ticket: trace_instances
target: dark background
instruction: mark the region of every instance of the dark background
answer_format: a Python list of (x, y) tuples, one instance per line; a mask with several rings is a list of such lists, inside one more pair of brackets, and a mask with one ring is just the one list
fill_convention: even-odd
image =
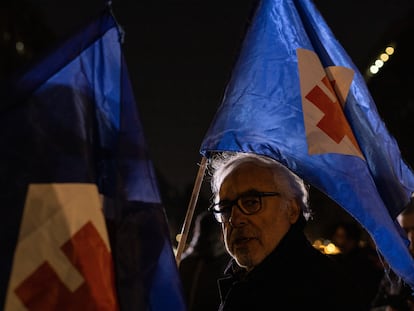
[[(255, 0), (165, 0), (161, 1), (115, 0), (112, 4), (115, 16), (125, 32), (124, 52), (150, 153), (159, 177), (159, 183), (173, 235), (181, 230), (200, 160), (199, 147), (222, 97), (256, 2)], [(375, 77), (367, 77), (367, 84), (388, 129), (397, 139), (403, 156), (409, 165), (414, 165), (414, 150), (411, 146), (413, 131), (414, 100), (412, 95), (414, 66), (412, 57), (414, 22), (414, 0), (377, 1), (369, 0), (315, 0), (314, 2), (338, 39), (363, 74), (386, 44), (393, 43), (396, 47), (396, 53)], [(0, 79), (7, 79), (14, 71), (37, 58), (59, 40), (64, 38), (97, 15), (106, 5), (105, 1), (14, 0), (2, 2), (0, 13)], [(315, 212), (315, 220), (310, 223), (310, 233), (314, 238), (326, 234), (324, 228), (337, 219), (348, 215), (316, 190), (312, 190), (312, 206)], [(206, 208), (209, 200), (209, 185), (204, 181), (196, 212)], [(16, 52), (16, 45), (19, 41), (25, 43), (23, 52)]]

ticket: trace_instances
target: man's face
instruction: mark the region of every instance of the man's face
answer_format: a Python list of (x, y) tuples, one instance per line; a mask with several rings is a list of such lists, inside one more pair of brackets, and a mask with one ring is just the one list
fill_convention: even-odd
[(407, 233), (408, 238), (410, 242), (409, 249), (413, 257), (414, 255), (414, 213), (410, 213), (410, 214), (403, 215), (399, 215), (398, 218), (397, 218), (401, 226)]
[[(239, 208), (233, 206), (231, 214), (231, 221), (222, 225), (225, 241), (226, 248), (232, 257), (234, 257), (238, 264), (248, 270), (250, 270), (257, 265), (268, 255), (272, 252), (289, 229), (291, 225), (296, 222), (299, 216), (300, 208), (294, 200), (288, 200), (282, 196), (278, 196), (262, 197), (262, 209), (253, 215), (246, 215), (241, 212)], [(225, 178), (220, 188), (219, 197), (220, 200), (234, 200), (239, 196), (254, 190), (258, 192), (276, 192), (280, 191), (274, 181), (272, 173), (268, 168), (261, 167), (251, 163), (243, 163)]]

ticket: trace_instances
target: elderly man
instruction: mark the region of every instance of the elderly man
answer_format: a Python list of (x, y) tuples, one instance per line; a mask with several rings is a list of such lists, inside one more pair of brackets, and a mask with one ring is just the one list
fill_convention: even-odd
[(334, 261), (314, 248), (307, 239), (303, 231), (307, 220), (310, 216), (307, 188), (299, 177), (278, 162), (266, 157), (243, 153), (222, 153), (211, 158), (209, 165), (214, 202), (210, 209), (222, 227), (226, 249), (233, 259), (225, 272), (225, 276), (218, 281), (221, 298), (220, 310), (364, 310), (359, 303), (359, 293), (354, 292), (355, 287)]

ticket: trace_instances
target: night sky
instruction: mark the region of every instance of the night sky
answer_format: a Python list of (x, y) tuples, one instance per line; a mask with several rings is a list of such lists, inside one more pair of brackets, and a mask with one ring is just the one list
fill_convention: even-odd
[[(151, 157), (163, 183), (180, 192), (191, 189), (195, 180), (200, 160), (199, 147), (222, 97), (256, 1), (252, 0), (214, 0), (206, 1), (175, 0), (153, 1), (114, 0), (112, 4), (115, 16), (125, 32), (124, 52)], [(314, 2), (339, 40), (360, 70), (364, 71), (386, 41), (409, 26), (404, 23), (409, 13), (413, 17), (414, 2), (410, 0), (377, 1), (371, 0), (315, 0)], [(3, 11), (11, 22), (30, 24), (32, 28), (25, 31), (38, 52), (48, 45), (44, 38), (49, 38), (50, 43), (66, 36), (99, 13), (105, 5), (105, 1), (90, 0), (86, 1), (76, 0), (66, 2), (50, 0), (14, 0), (10, 10), (14, 15)], [(373, 81), (373, 97), (395, 98), (395, 92), (404, 93), (402, 108), (397, 111), (383, 106), (390, 104), (382, 101), (380, 110), (393, 133), (401, 135), (402, 148), (410, 163), (414, 158), (409, 144), (410, 138), (406, 133), (414, 133), (412, 123), (403, 126), (401, 120), (411, 121), (414, 112), (412, 95), (408, 95), (409, 83), (404, 91), (395, 89), (402, 84), (396, 82), (395, 72), (389, 72), (393, 82)], [(30, 30), (39, 32), (35, 35), (30, 35)], [(20, 22), (23, 15), (27, 19)], [(27, 15), (32, 17), (28, 22)]]
[[(200, 158), (198, 151), (202, 139), (219, 104), (238, 53), (243, 36), (256, 1), (252, 0), (213, 0), (209, 1), (171, 0), (158, 1), (114, 0), (112, 4), (116, 18), (125, 31), (124, 53), (126, 58), (145, 132), (154, 163), (168, 182), (181, 188), (193, 183)], [(365, 68), (388, 27), (404, 16), (411, 1), (359, 1), (355, 0), (339, 1), (317, 0), (316, 4), (339, 40), (347, 50), (358, 67)], [(47, 0), (28, 1), (39, 14), (39, 18), (56, 37), (64, 37), (97, 14), (105, 6), (105, 1), (82, 1), (78, 0), (67, 2)]]

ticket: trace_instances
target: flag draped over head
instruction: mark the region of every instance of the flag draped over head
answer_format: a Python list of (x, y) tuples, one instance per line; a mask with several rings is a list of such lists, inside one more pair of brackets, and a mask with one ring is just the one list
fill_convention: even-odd
[(7, 94), (2, 94), (0, 117), (0, 138), (1, 154), (0, 194), (3, 214), (0, 229), (2, 253), (0, 265), (0, 305), (8, 310), (185, 310), (177, 266), (175, 260), (166, 215), (162, 205), (153, 167), (150, 160), (121, 48), (121, 31), (109, 10), (105, 10), (97, 19), (57, 47), (28, 71), (14, 80)]
[(254, 18), (247, 33), (240, 53), (222, 102), (201, 145), (200, 153), (208, 158), (211, 152), (222, 151), (251, 152), (271, 157), (284, 164), (306, 181), (326, 194), (341, 206), (361, 224), (371, 236), (380, 252), (393, 270), (405, 280), (410, 286), (414, 288), (414, 262), (408, 251), (406, 238), (395, 220), (396, 216), (409, 202), (414, 189), (414, 175), (402, 159), (396, 141), (388, 132), (378, 113), (362, 77), (321, 16), (310, 0), (262, 0), (257, 8)]

